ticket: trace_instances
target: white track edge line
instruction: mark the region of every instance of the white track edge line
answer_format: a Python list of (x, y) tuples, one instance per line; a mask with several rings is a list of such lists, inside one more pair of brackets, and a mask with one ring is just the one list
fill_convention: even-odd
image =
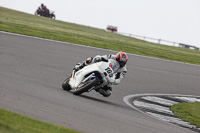
[[(136, 110), (144, 114), (160, 121), (162, 121), (155, 117), (153, 117), (153, 116), (142, 111), (132, 105), (129, 101), (131, 98), (143, 96), (180, 96), (189, 97), (200, 98), (200, 96), (188, 95), (174, 94), (168, 94), (154, 93), (147, 93), (145, 94), (136, 94), (128, 95), (123, 98), (123, 100), (127, 105)], [(175, 127), (177, 127), (184, 130), (189, 131), (192, 133), (194, 133), (194, 132), (183, 127), (175, 125), (175, 124), (164, 121), (161, 122), (163, 122), (171, 125)]]

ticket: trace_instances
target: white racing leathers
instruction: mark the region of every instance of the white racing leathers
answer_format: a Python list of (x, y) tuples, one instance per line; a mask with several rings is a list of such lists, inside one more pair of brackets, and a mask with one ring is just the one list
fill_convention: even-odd
[[(86, 61), (83, 62), (83, 66), (85, 66), (89, 65), (93, 63), (103, 61), (101, 60), (115, 59), (115, 55), (109, 54), (107, 55), (101, 55), (103, 56), (98, 55), (93, 58), (91, 58), (91, 61), (86, 60)], [(110, 87), (112, 87), (112, 85), (118, 85), (124, 77), (127, 71), (126, 65), (123, 67), (118, 69), (115, 76), (115, 82), (112, 84), (107, 85)]]

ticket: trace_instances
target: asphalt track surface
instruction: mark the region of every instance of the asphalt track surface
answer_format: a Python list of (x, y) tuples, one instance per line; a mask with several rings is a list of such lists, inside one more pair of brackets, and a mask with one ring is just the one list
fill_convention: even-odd
[(88, 57), (91, 56), (107, 54), (115, 52), (69, 44), (15, 35), (0, 32), (0, 108), (8, 109), (15, 112), (37, 119), (68, 127), (86, 133), (188, 133), (192, 131), (157, 120), (127, 106), (123, 101), (123, 97), (133, 94), (151, 93), (174, 94), (195, 95), (200, 96), (200, 66), (186, 64), (150, 58), (129, 54), (129, 61), (127, 65), (128, 72), (124, 80), (118, 86), (114, 86), (113, 93), (109, 98), (105, 98), (94, 91), (80, 96), (76, 96), (61, 89), (61, 84), (70, 74), (75, 63), (81, 62)]

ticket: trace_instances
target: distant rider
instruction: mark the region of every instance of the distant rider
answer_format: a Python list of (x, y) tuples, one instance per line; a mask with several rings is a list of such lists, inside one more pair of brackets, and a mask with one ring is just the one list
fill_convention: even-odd
[(49, 16), (49, 11), (45, 5), (43, 4), (41, 4), (41, 8), (44, 15), (45, 16)]
[[(128, 57), (126, 53), (121, 51), (119, 52), (115, 55), (111, 54), (105, 55), (100, 56), (100, 55), (95, 56), (94, 58), (92, 57), (87, 58), (87, 60), (82, 62), (83, 63), (78, 63), (74, 68), (75, 71), (77, 71), (81, 69), (86, 66), (91, 64), (94, 63), (107, 60), (109, 59), (113, 59), (119, 63), (120, 67), (117, 71), (116, 75), (115, 76), (115, 82), (112, 84), (117, 85), (120, 83), (120, 82), (124, 77), (127, 71), (126, 64), (128, 60)], [(114, 85), (110, 84), (108, 85), (107, 85), (98, 89), (99, 90), (95, 90), (105, 97), (107, 97), (111, 95), (112, 93), (112, 86)]]

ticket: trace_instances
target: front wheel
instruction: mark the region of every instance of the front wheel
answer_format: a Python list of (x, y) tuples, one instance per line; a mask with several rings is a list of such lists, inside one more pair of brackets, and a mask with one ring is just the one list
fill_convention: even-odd
[(98, 84), (98, 80), (95, 78), (91, 78), (93, 79), (89, 79), (89, 80), (85, 82), (80, 84), (74, 91), (73, 89), (73, 94), (75, 95), (79, 95), (83, 93), (88, 91), (90, 89)]
[(62, 88), (67, 91), (70, 91), (71, 89), (70, 84), (69, 86), (69, 81), (71, 77), (67, 78), (62, 84)]

